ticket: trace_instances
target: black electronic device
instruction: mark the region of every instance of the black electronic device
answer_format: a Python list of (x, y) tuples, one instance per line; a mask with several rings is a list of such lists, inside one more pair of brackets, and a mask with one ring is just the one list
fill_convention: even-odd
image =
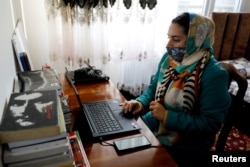
[(136, 136), (123, 138), (114, 140), (114, 145), (115, 149), (119, 152), (130, 150), (137, 149), (141, 149), (151, 147), (151, 143), (150, 142), (147, 138), (146, 136), (142, 135), (138, 136)]
[(133, 117), (128, 118), (123, 115), (123, 109), (120, 104), (121, 104), (121, 100), (119, 99), (112, 99), (100, 100), (88, 102), (82, 102), (82, 101), (79, 94), (77, 89), (70, 76), (66, 75), (67, 78), (71, 85), (73, 89), (80, 107), (84, 116), (85, 122), (87, 122), (87, 126), (90, 131), (91, 134), (93, 138), (123, 133), (132, 132), (138, 133), (138, 132), (141, 128), (136, 119)]
[(77, 84), (78, 83), (94, 82), (101, 81), (105, 81), (109, 80), (109, 77), (100, 70), (95, 68), (94, 66), (91, 66), (87, 63), (89, 62), (84, 61), (87, 66), (73, 71), (68, 71), (66, 67), (66, 73), (67, 77), (71, 79), (73, 83)]

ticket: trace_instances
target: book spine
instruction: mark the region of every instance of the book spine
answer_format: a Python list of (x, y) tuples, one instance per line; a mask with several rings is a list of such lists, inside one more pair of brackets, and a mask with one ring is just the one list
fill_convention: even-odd
[(33, 145), (38, 144), (39, 144), (51, 141), (62, 139), (67, 137), (67, 133), (65, 132), (61, 133), (61, 134), (50, 137), (41, 138), (37, 139), (29, 140), (24, 140), (15, 142), (11, 142), (7, 143), (7, 144), (10, 149), (11, 150), (16, 148), (20, 148)]
[(75, 161), (75, 166), (78, 167), (90, 167), (90, 165), (86, 154), (80, 138), (78, 131), (71, 131), (73, 132), (69, 132), (69, 136), (70, 142), (72, 149)]
[(23, 52), (23, 55), (26, 66), (28, 72), (29, 70), (30, 72), (31, 68), (30, 62), (28, 56), (26, 52)]
[(21, 52), (19, 56), (19, 58), (21, 62), (23, 69), (23, 71), (27, 71), (27, 68), (24, 56), (24, 52)]
[(65, 145), (65, 142), (66, 144), (68, 140), (67, 137), (60, 139), (46, 142), (32, 145), (24, 147), (13, 148), (9, 150), (14, 153), (15, 152), (22, 152), (22, 153), (35, 151), (38, 150), (48, 149), (58, 147)]
[(75, 167), (74, 165), (74, 161), (73, 156), (70, 151), (66, 151), (66, 152), (59, 154), (54, 155), (41, 158), (34, 159), (25, 161), (17, 162), (18, 163), (13, 163), (5, 164), (9, 167)]
[(11, 152), (8, 148), (4, 149), (3, 159), (4, 163), (13, 163), (18, 162), (35, 159), (37, 158), (41, 158), (58, 154), (60, 154), (68, 150), (69, 150), (69, 139), (64, 139), (66, 140), (61, 143), (55, 143), (55, 142), (47, 144), (40, 145), (33, 147), (32, 147), (27, 150), (20, 151), (20, 150), (16, 152)]

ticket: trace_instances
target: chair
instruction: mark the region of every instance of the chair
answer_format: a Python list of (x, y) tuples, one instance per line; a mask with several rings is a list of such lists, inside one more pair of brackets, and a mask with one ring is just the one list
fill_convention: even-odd
[(230, 88), (230, 85), (233, 80), (237, 83), (239, 88), (237, 93), (236, 96), (232, 95), (232, 101), (231, 105), (219, 134), (216, 147), (215, 150), (219, 152), (224, 151), (225, 143), (226, 145), (227, 138), (233, 126), (244, 132), (242, 133), (249, 131), (245, 121), (240, 120), (244, 118), (244, 114), (245, 114), (243, 106), (243, 101), (245, 93), (247, 89), (248, 85), (247, 79), (241, 74), (239, 73), (235, 67), (231, 64), (220, 62), (221, 66), (226, 69), (229, 75), (229, 85), (228, 85)]

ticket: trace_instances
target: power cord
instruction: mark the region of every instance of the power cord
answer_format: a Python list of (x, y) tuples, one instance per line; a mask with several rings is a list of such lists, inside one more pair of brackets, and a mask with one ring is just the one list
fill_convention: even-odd
[(158, 146), (154, 145), (151, 145), (152, 148), (159, 148), (163, 147), (164, 149), (164, 146), (162, 145), (156, 145)]
[(104, 146), (113, 146), (115, 145), (106, 141), (104, 141), (102, 137), (99, 137), (100, 141), (100, 144)]
[(91, 76), (93, 78), (97, 78), (102, 77), (102, 71), (98, 69), (95, 68), (95, 66), (91, 66), (85, 59), (84, 62), (88, 67), (87, 72), (88, 76)]
[(88, 73), (87, 71), (88, 76), (91, 76), (93, 78), (98, 78), (102, 76), (102, 71), (98, 69), (90, 68), (92, 69), (88, 69)]

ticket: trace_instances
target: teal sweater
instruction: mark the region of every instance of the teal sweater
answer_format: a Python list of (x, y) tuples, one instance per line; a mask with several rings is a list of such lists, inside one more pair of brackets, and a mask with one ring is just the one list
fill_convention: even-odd
[[(194, 114), (190, 114), (182, 111), (178, 111), (174, 108), (168, 107), (165, 106), (168, 111), (165, 127), (166, 129), (177, 132), (181, 135), (186, 136), (195, 136), (199, 135), (204, 136), (213, 136), (217, 133), (221, 126), (224, 120), (226, 114), (229, 108), (231, 103), (231, 99), (228, 90), (228, 73), (220, 66), (218, 61), (212, 56), (211, 56), (204, 70), (201, 80), (200, 84), (199, 95), (198, 112)], [(151, 84), (149, 86), (144, 92), (143, 94), (136, 99), (142, 103), (144, 107), (144, 109), (148, 109), (150, 102), (154, 100), (157, 85), (159, 73), (161, 65), (166, 57), (166, 53), (161, 60), (159, 64), (158, 69)]]

